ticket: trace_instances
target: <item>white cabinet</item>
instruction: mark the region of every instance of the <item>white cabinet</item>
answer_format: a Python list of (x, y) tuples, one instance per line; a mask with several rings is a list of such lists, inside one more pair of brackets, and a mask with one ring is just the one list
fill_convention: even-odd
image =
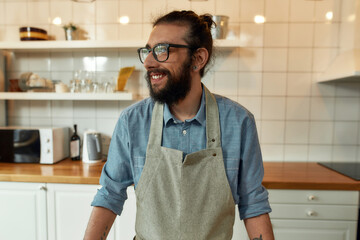
[[(75, 184), (30, 183), (10, 182), (0, 182), (0, 239), (13, 240), (21, 239), (38, 240), (63, 240), (82, 239), (92, 210), (90, 205), (99, 185)], [(269, 190), (270, 203), (273, 211), (270, 215), (276, 240), (316, 240), (355, 240), (357, 232), (359, 193), (355, 191), (323, 191), (301, 190)], [(132, 239), (135, 233), (136, 199), (133, 186), (128, 188), (128, 199), (125, 203), (122, 215), (117, 217), (107, 239), (114, 240)], [(236, 210), (233, 240), (249, 240), (243, 223), (240, 219)]]
[(235, 217), (235, 221), (233, 229), (233, 235), (232, 240), (247, 240), (249, 239), (247, 233), (244, 223), (240, 218), (238, 208), (236, 205)]
[(22, 183), (0, 182), (0, 239), (13, 240), (25, 239), (28, 240), (43, 240), (47, 239), (47, 216), (45, 184), (39, 183)]
[[(92, 210), (90, 205), (99, 185), (76, 184), (24, 183), (0, 182), (0, 239), (15, 240), (21, 239), (38, 240), (46, 239), (53, 240), (73, 240), (82, 239)], [(128, 198), (125, 203), (122, 215), (117, 217), (107, 239), (112, 240), (117, 240), (132, 239), (135, 235), (136, 199), (133, 187), (128, 187)], [(234, 235), (233, 240), (240, 240), (247, 239), (247, 234), (242, 221), (239, 220), (238, 211), (236, 211), (236, 218), (234, 228)]]
[[(13, 240), (25, 239), (28, 240), (73, 240), (82, 239), (87, 225), (92, 208), (90, 204), (95, 194), (98, 187), (97, 185), (75, 184), (56, 184), (34, 183), (4, 182), (0, 182), (0, 239)], [(111, 240), (115, 239), (114, 229), (112, 229), (109, 234), (107, 239)]]
[(321, 240), (355, 240), (357, 232), (358, 206), (359, 202), (359, 193), (355, 191), (330, 191), (308, 190), (269, 190), (269, 197), (271, 206), (273, 211), (270, 215), (272, 221), (275, 239), (280, 240), (294, 239)]
[(332, 221), (298, 220), (283, 220), (273, 219), (272, 222), (276, 240), (289, 240), (287, 239), (296, 240), (336, 240), (356, 240), (356, 222), (352, 221)]
[[(90, 205), (97, 191), (98, 185), (78, 184), (26, 183), (14, 182), (0, 182), (0, 239), (13, 240), (25, 239), (28, 240), (77, 240), (83, 238), (85, 231), (92, 209)], [(117, 240), (132, 239), (135, 235), (135, 224), (136, 202), (135, 195), (133, 187), (129, 187), (128, 194), (128, 199), (125, 204), (123, 213), (120, 217), (118, 216), (107, 238), (109, 240)]]
[[(97, 191), (97, 185), (77, 184), (47, 184), (47, 197), (48, 219), (48, 239), (50, 240), (75, 239), (82, 239), (84, 235), (85, 231), (92, 209), (90, 205)], [(114, 240), (114, 231), (112, 228), (107, 239)]]
[(129, 187), (127, 191), (128, 197), (128, 198), (125, 202), (123, 210), (121, 216), (117, 216), (117, 218), (114, 224), (113, 228), (115, 228), (115, 239), (118, 240), (126, 240), (124, 239), (132, 240), (135, 235), (135, 229), (136, 207), (136, 199), (135, 192), (133, 187)]

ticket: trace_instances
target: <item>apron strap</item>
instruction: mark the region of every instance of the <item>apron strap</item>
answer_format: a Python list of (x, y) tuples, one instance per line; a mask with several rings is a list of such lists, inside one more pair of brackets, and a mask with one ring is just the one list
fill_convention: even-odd
[(162, 137), (163, 123), (164, 119), (163, 118), (164, 104), (159, 103), (155, 101), (155, 105), (153, 109), (152, 116), (151, 124), (147, 149), (147, 151), (152, 150), (150, 149), (150, 145), (152, 149), (153, 147), (160, 148), (161, 146)]
[(220, 126), (219, 115), (218, 106), (215, 98), (213, 94), (207, 89), (205, 85), (203, 85), (204, 89), (205, 89), (206, 105), (206, 127), (207, 145), (207, 149), (220, 148), (221, 146), (221, 139)]
[[(219, 117), (219, 113), (217, 103), (215, 98), (213, 94), (206, 88), (204, 84), (202, 84), (205, 90), (206, 112), (206, 123), (207, 149), (217, 148), (221, 147), (221, 139)], [(156, 147), (161, 147), (163, 124), (164, 119), (163, 118), (164, 104), (156, 102), (152, 113), (152, 117), (148, 144), (148, 150), (152, 150), (150, 148)]]

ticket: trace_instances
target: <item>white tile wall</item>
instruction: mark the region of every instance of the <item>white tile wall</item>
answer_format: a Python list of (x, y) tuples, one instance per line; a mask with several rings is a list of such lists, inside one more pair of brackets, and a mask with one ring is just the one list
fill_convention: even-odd
[(307, 121), (287, 121), (285, 127), (285, 143), (292, 144), (305, 144), (308, 142), (309, 130), (309, 122)]
[(264, 46), (267, 47), (286, 47), (288, 44), (288, 24), (284, 23), (269, 23), (265, 25), (264, 30)]
[(308, 150), (309, 146), (307, 145), (285, 145), (284, 154), (284, 161), (290, 162), (295, 161), (307, 161), (308, 157)]
[(289, 17), (289, 0), (266, 0), (265, 3), (265, 16), (268, 22), (287, 22)]
[[(26, 25), (45, 28), (54, 39), (65, 40), (62, 27), (53, 25), (52, 20), (56, 17), (62, 18), (62, 24), (74, 22), (83, 30), (83, 39), (111, 40), (146, 40), (152, 28), (151, 23), (154, 17), (174, 9), (192, 9), (200, 13), (222, 14), (230, 17), (229, 21), (230, 37), (239, 39), (242, 47), (236, 49), (216, 52), (217, 58), (214, 64), (203, 80), (210, 90), (237, 101), (251, 111), (256, 118), (263, 155), (265, 161), (360, 161), (360, 83), (317, 83), (318, 78), (341, 49), (353, 44), (353, 34), (345, 22), (348, 16), (353, 13), (352, 4), (339, 0), (308, 1), (300, 0), (213, 0), (198, 2), (167, 0), (99, 0), (89, 4), (82, 4), (60, 0), (0, 0), (0, 41), (19, 41), (18, 27)], [(136, 52), (128, 50), (120, 51), (95, 50), (88, 52), (59, 52), (17, 53), (11, 56), (7, 64), (7, 78), (18, 78), (21, 72), (33, 71), (44, 77), (59, 80), (69, 84), (75, 71), (80, 70), (94, 71), (96, 81), (113, 81), (117, 76), (119, 68), (126, 66), (136, 66), (135, 70), (125, 89), (139, 94), (144, 97), (148, 96), (143, 67), (139, 61)], [(97, 101), (8, 101), (8, 125), (20, 125), (71, 126), (78, 123), (80, 136), (87, 129), (96, 129), (103, 134), (104, 146), (107, 147), (118, 117), (122, 110), (134, 102)], [(254, 15), (263, 15), (267, 21), (263, 24), (254, 24)], [(119, 24), (119, 18), (123, 16), (128, 16), (131, 22), (126, 25)], [(333, 12), (333, 20), (328, 20), (324, 15), (329, 12)]]
[(262, 92), (263, 96), (284, 96), (286, 95), (287, 81), (287, 74), (285, 73), (278, 73), (266, 72), (264, 73), (263, 74), (263, 85)]
[(315, 13), (315, 1), (307, 1), (295, 0), (291, 0), (290, 3), (290, 13), (289, 20), (292, 22), (313, 22), (315, 17), (314, 15)]
[(319, 121), (312, 121), (310, 124), (309, 143), (312, 144), (329, 144), (329, 145), (333, 143), (333, 138), (334, 124), (333, 122)]
[(263, 70), (269, 72), (286, 72), (288, 60), (287, 61), (288, 55), (288, 49), (286, 48), (265, 48), (264, 51)]
[(289, 97), (287, 98), (286, 107), (286, 119), (289, 120), (309, 120), (310, 110), (310, 99), (307, 97)]

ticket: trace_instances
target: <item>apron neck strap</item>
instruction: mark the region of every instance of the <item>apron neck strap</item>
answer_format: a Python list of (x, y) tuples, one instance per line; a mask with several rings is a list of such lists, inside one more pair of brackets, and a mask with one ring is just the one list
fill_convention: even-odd
[(215, 98), (213, 94), (207, 89), (205, 85), (203, 85), (204, 91), (205, 89), (206, 107), (206, 129), (207, 143), (207, 147), (208, 149), (217, 148), (221, 147), (221, 141), (220, 126), (219, 115), (218, 106)]
[[(216, 148), (221, 147), (220, 136), (221, 138), (220, 130), (219, 115), (218, 108), (215, 97), (211, 93), (202, 83), (202, 85), (205, 91), (206, 111), (206, 128), (207, 144), (207, 148)], [(163, 118), (164, 104), (156, 102), (153, 110), (150, 131), (148, 145), (148, 147), (161, 146), (162, 135), (164, 120)]]
[(163, 124), (164, 120), (163, 118), (164, 104), (163, 104), (156, 102), (155, 101), (155, 105), (153, 109), (152, 116), (150, 131), (149, 135), (148, 146), (149, 149), (150, 145), (160, 147), (161, 145), (162, 136)]

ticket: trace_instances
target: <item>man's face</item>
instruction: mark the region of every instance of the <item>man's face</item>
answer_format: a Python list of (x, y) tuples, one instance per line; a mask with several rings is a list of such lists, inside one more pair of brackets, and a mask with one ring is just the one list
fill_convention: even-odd
[[(156, 61), (152, 53), (144, 60), (144, 65), (147, 70), (146, 78), (149, 88), (151, 97), (156, 101), (170, 105), (174, 104), (185, 98), (191, 87), (191, 78), (190, 74), (191, 64), (191, 58), (189, 55), (189, 49), (185, 48), (177, 48), (169, 47), (169, 57), (167, 61), (161, 62)], [(160, 43), (166, 43), (188, 45), (184, 40), (187, 28), (183, 26), (168, 24), (158, 24), (153, 30), (149, 38), (148, 45), (151, 48)]]

